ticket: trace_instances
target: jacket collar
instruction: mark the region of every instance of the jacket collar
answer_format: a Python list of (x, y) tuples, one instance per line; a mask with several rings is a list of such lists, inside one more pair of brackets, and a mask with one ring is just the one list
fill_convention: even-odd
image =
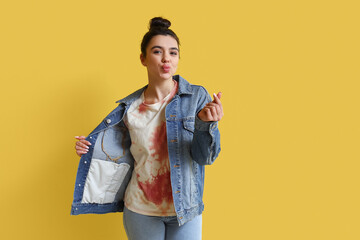
[[(191, 86), (191, 84), (179, 75), (174, 75), (173, 78), (174, 80), (178, 81), (178, 95), (187, 94), (193, 94)], [(123, 103), (126, 105), (128, 105), (130, 104), (134, 101), (141, 96), (142, 92), (146, 89), (147, 85), (142, 88), (138, 90), (126, 97), (120, 100), (119, 100), (115, 102), (120, 104)]]

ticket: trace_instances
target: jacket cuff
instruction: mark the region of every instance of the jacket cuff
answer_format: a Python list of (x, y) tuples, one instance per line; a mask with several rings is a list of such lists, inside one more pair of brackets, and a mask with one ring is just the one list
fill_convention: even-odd
[(202, 121), (196, 114), (195, 121), (195, 129), (201, 131), (209, 131), (210, 129), (213, 130), (217, 127), (218, 123), (217, 121), (206, 122)]

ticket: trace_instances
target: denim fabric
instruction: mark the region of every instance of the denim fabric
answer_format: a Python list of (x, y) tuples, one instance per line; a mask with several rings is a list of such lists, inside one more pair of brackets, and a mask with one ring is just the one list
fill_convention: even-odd
[[(197, 113), (212, 99), (202, 86), (193, 85), (177, 74), (174, 79), (179, 82), (178, 92), (166, 107), (165, 111), (168, 147), (170, 166), (171, 182), (175, 209), (179, 226), (201, 214), (203, 210), (204, 166), (212, 164), (220, 152), (220, 135), (217, 122), (203, 122), (197, 117)], [(75, 184), (74, 197), (71, 211), (72, 215), (91, 213), (97, 213), (122, 212), (124, 207), (123, 199), (126, 188), (131, 176), (134, 165), (134, 160), (130, 152), (131, 141), (128, 130), (122, 120), (133, 101), (139, 97), (146, 87), (145, 86), (121, 100), (117, 101), (118, 105), (85, 139), (91, 143), (88, 153), (83, 155), (80, 160)]]
[(143, 215), (133, 212), (125, 207), (123, 217), (123, 222), (126, 233), (129, 240), (201, 240), (202, 230), (202, 215), (198, 215), (193, 219), (180, 226), (179, 225), (176, 216), (161, 217), (157, 216), (151, 216)]

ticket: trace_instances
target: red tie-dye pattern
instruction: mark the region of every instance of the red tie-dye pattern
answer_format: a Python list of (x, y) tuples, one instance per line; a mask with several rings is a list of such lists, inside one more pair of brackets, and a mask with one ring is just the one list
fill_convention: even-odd
[(155, 151), (151, 155), (155, 160), (160, 162), (163, 166), (168, 165), (168, 160), (167, 162), (168, 156), (167, 140), (166, 131), (166, 122), (162, 121), (161, 125), (156, 127), (152, 137), (151, 136), (150, 141), (152, 144), (149, 148), (150, 150), (154, 150)]
[(164, 201), (168, 204), (170, 204), (173, 202), (171, 186), (169, 184), (170, 177), (170, 173), (169, 171), (163, 174), (158, 174), (155, 178), (154, 175), (151, 182), (148, 180), (144, 182), (138, 182), (139, 186), (143, 191), (148, 201), (152, 202), (158, 206), (162, 205)]
[(154, 152), (151, 156), (155, 159), (154, 160), (159, 162), (161, 166), (157, 173), (157, 175), (153, 175), (152, 178), (144, 182), (138, 181), (138, 185), (143, 191), (147, 199), (157, 205), (161, 205), (165, 201), (168, 205), (173, 202), (171, 185), (170, 176), (168, 156), (167, 140), (166, 133), (166, 123), (162, 121), (162, 124), (156, 128), (150, 141), (153, 144), (150, 146), (150, 150), (154, 150)]
[(138, 110), (140, 114), (141, 114), (145, 113), (148, 108), (144, 103), (141, 103), (139, 106)]

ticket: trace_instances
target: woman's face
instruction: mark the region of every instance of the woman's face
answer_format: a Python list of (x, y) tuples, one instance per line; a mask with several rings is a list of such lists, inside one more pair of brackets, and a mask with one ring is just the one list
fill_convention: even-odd
[(172, 37), (168, 35), (155, 35), (150, 41), (146, 49), (146, 58), (141, 54), (140, 58), (143, 65), (147, 67), (149, 79), (160, 79), (165, 80), (172, 79), (172, 76), (175, 74), (179, 60), (179, 51), (177, 41)]

